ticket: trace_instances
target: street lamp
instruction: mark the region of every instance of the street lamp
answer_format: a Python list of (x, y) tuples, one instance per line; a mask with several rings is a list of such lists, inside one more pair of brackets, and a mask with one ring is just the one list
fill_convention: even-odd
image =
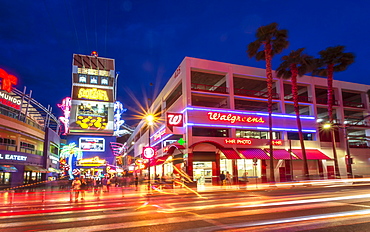
[[(147, 121), (148, 129), (148, 147), (146, 147), (147, 149), (144, 148), (143, 155), (145, 156), (143, 157), (148, 159), (148, 190), (150, 190), (151, 186), (150, 166), (151, 159), (154, 155), (153, 149), (150, 145), (151, 145), (150, 142), (151, 126), (153, 126), (155, 119), (154, 115), (152, 114), (147, 114), (145, 117), (146, 123)], [(151, 153), (152, 151), (153, 153)]]

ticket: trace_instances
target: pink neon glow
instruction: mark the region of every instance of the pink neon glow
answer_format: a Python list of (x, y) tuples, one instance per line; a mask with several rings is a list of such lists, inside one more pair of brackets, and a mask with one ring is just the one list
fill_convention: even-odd
[(64, 135), (68, 133), (69, 129), (70, 112), (71, 110), (71, 101), (72, 101), (70, 97), (67, 97), (62, 100), (62, 104), (57, 104), (57, 106), (63, 110), (64, 116), (59, 117), (59, 119), (64, 125)]
[(229, 122), (232, 124), (237, 123), (235, 122), (254, 123), (258, 123), (262, 124), (265, 123), (265, 120), (261, 117), (246, 116), (242, 116), (235, 114), (230, 113), (226, 114), (225, 114), (218, 112), (212, 112), (212, 111), (207, 113), (208, 115), (209, 120), (214, 121), (220, 121)]

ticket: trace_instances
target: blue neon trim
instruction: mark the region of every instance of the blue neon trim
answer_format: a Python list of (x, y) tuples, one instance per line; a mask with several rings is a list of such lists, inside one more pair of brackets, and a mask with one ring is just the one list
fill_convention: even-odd
[[(182, 113), (186, 111), (208, 111), (221, 112), (238, 114), (247, 115), (253, 115), (266, 116), (270, 115), (268, 113), (250, 112), (241, 111), (231, 110), (225, 110), (215, 109), (205, 108), (191, 107), (187, 107), (182, 111), (181, 111)], [(275, 117), (295, 118), (297, 117), (295, 115), (285, 114), (279, 114), (273, 113), (272, 116)], [(316, 120), (317, 119), (313, 116), (300, 116), (301, 119), (314, 120)]]
[[(245, 129), (264, 130), (268, 131), (270, 129), (267, 127), (252, 127), (244, 126), (226, 125), (208, 124), (207, 124), (188, 123), (184, 126), (192, 126), (211, 127), (232, 128)], [(272, 130), (279, 131), (293, 131), (298, 132), (298, 129), (290, 128), (281, 128), (273, 127)], [(302, 132), (309, 132), (316, 133), (317, 131), (313, 129), (303, 129)]]

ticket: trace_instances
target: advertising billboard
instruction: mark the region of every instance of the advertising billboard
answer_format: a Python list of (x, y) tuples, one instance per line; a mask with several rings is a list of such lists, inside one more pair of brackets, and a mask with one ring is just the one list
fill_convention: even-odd
[(82, 151), (87, 152), (91, 151), (98, 152), (104, 152), (105, 150), (105, 139), (103, 138), (96, 138), (80, 137), (79, 140), (79, 147)]

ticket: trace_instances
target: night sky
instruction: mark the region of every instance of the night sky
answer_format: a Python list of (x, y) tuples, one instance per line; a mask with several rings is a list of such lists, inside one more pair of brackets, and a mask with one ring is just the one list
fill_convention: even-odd
[(265, 62), (248, 58), (245, 51), (248, 44), (255, 40), (255, 32), (258, 27), (275, 22), (279, 24), (281, 29), (288, 29), (290, 45), (281, 55), (275, 57), (273, 61), (274, 70), (279, 65), (281, 56), (304, 46), (308, 54), (318, 57), (318, 52), (330, 46), (345, 45), (347, 52), (353, 52), (357, 59), (346, 71), (334, 74), (334, 79), (365, 84), (370, 84), (369, 76), (370, 68), (368, 61), (370, 34), (370, 1), (364, 0), (314, 0), (308, 1), (286, 0), (282, 1), (270, 0), (242, 0), (238, 1), (210, 0), (165, 1), (161, 0), (70, 0), (56, 1), (0, 0), (0, 68), (18, 77), (19, 83), (15, 87), (22, 91), (24, 86), (33, 91), (33, 97), (45, 106), (49, 105), (53, 107), (53, 113), (57, 116), (61, 116), (62, 112), (57, 106), (63, 98), (71, 95), (71, 81), (72, 57), (74, 53), (89, 55), (95, 50), (102, 57), (113, 58), (116, 62), (116, 71), (120, 73), (118, 80), (119, 84), (117, 97), (128, 110), (123, 116), (129, 126), (137, 122), (131, 118), (139, 108), (133, 97), (144, 105), (146, 100), (160, 91), (185, 56), (243, 65), (264, 68)]

